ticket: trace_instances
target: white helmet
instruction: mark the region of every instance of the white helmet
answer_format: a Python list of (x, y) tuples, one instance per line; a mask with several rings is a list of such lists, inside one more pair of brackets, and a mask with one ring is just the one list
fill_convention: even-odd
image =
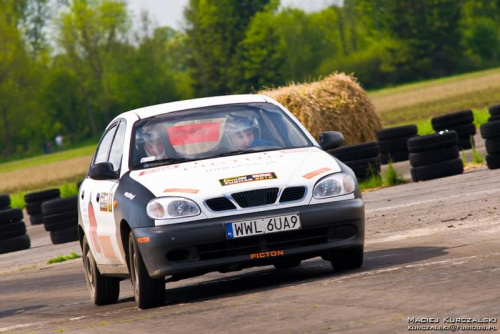
[(155, 124), (151, 125), (147, 124), (137, 131), (137, 145), (142, 146), (146, 154), (150, 157), (155, 157), (155, 159), (160, 159), (165, 157), (165, 145), (164, 141), (166, 136), (166, 128), (161, 124)]

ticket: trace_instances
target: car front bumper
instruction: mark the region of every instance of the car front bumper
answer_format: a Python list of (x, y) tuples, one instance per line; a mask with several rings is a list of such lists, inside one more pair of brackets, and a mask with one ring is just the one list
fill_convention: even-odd
[[(231, 271), (253, 266), (266, 265), (288, 258), (306, 259), (318, 256), (328, 259), (332, 250), (364, 245), (364, 226), (365, 216), (362, 198), (259, 212), (192, 222), (133, 229), (133, 233), (138, 243), (144, 261), (150, 276), (157, 279), (166, 276), (196, 276), (212, 271)], [(233, 239), (226, 239), (225, 223), (232, 221), (247, 220), (264, 217), (288, 215), (299, 212), (302, 229), (298, 230), (258, 235)]]

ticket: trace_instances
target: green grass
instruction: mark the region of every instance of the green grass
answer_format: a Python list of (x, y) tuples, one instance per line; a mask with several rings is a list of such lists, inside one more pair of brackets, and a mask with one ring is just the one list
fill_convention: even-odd
[(358, 183), (361, 191), (369, 189), (379, 188), (392, 186), (406, 183), (407, 182), (404, 178), (393, 166), (391, 161), (389, 161), (386, 171), (383, 175), (378, 174), (374, 174), (369, 178)]
[[(77, 186), (75, 182), (65, 183), (61, 185), (54, 188), (60, 188), (60, 197), (63, 198), (78, 195), (78, 190)], [(24, 198), (24, 195), (32, 191), (20, 191), (22, 192), (17, 192), (9, 195), (11, 202), (11, 208), (17, 208), (24, 209), (26, 205)]]
[(73, 252), (69, 254), (71, 255), (63, 256), (58, 256), (48, 260), (47, 263), (48, 264), (60, 263), (63, 262), (74, 259), (81, 258), (81, 256)]
[(60, 152), (37, 156), (35, 157), (19, 160), (0, 164), (0, 173), (24, 168), (37, 166), (69, 159), (93, 154), (97, 145), (90, 145), (88, 146), (79, 148)]

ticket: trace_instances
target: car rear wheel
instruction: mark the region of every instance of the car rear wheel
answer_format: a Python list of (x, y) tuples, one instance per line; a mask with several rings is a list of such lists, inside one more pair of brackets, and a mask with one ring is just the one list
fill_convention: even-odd
[(149, 276), (140, 252), (132, 232), (130, 232), (129, 239), (129, 266), (132, 284), (136, 303), (139, 308), (144, 309), (163, 305), (165, 298), (165, 279), (154, 279)]
[(112, 277), (108, 277), (101, 275), (89, 246), (86, 236), (84, 236), (83, 243), (83, 261), (86, 281), (90, 294), (91, 301), (96, 305), (103, 305), (116, 303), (119, 297), (120, 287), (120, 282), (119, 278)]
[(346, 270), (355, 269), (361, 267), (363, 263), (363, 246), (355, 246), (357, 247), (348, 248), (344, 249), (334, 250), (331, 255), (331, 264), (335, 271), (342, 271)]

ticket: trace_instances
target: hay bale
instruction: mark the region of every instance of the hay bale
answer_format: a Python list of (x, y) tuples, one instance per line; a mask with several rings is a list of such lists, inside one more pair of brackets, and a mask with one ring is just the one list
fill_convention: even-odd
[(319, 139), (320, 133), (332, 130), (341, 132), (345, 137), (344, 146), (367, 142), (376, 141), (375, 131), (382, 128), (382, 124), (375, 110), (374, 106), (363, 89), (359, 85), (354, 77), (341, 73), (334, 73), (323, 80), (307, 84), (293, 84), (289, 86), (270, 90), (261, 91), (258, 93), (275, 99), (291, 111), (315, 138)]

